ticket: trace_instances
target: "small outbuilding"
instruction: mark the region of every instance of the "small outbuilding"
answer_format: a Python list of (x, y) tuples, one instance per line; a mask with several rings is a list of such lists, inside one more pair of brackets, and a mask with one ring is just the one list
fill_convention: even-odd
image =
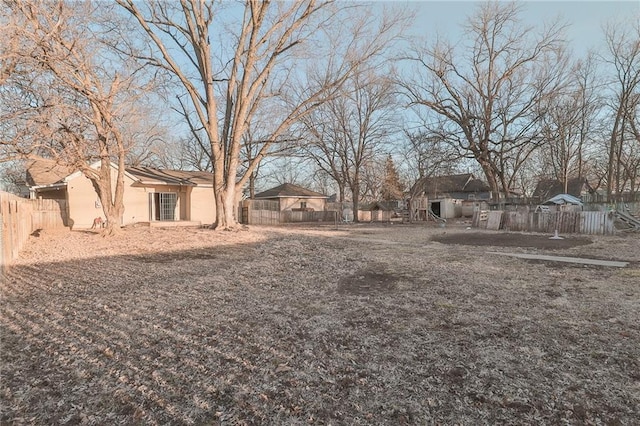
[(370, 221), (371, 222), (389, 222), (395, 215), (395, 211), (391, 203), (387, 202), (375, 202), (367, 204), (361, 206), (358, 212), (358, 220), (362, 222)]
[(278, 202), (278, 211), (305, 211), (309, 212), (316, 211), (322, 211), (326, 210), (326, 205), (328, 196), (294, 184), (289, 183), (285, 183), (257, 194), (252, 198), (255, 200), (261, 200)]
[[(431, 217), (446, 219), (462, 217), (465, 210), (472, 213), (475, 205), (481, 203), (485, 203), (492, 198), (489, 186), (481, 180), (476, 178), (470, 173), (462, 174), (426, 177), (419, 179), (414, 185), (411, 191), (411, 211), (413, 219), (422, 220), (427, 220)], [(463, 210), (465, 204), (470, 207)]]

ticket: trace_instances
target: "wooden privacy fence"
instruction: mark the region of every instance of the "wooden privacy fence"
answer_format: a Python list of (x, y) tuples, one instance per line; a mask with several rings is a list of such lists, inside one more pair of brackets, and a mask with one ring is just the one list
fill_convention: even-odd
[[(279, 201), (263, 200), (245, 200), (240, 203), (238, 213), (241, 223), (253, 225), (278, 225), (290, 223), (337, 223), (343, 221), (344, 210), (352, 207), (351, 203), (326, 203), (326, 210), (314, 211), (292, 210), (279, 210), (280, 206)], [(387, 222), (392, 219), (394, 212), (385, 210), (358, 210), (358, 220), (362, 222)]]
[(600, 235), (612, 235), (615, 231), (614, 225), (615, 217), (613, 212), (590, 211), (574, 212), (527, 212), (505, 211), (475, 211), (472, 221), (472, 227), (494, 230), (501, 229), (511, 231), (550, 233), (557, 232), (567, 234), (574, 233)]
[(334, 211), (284, 211), (262, 210), (250, 209), (246, 207), (242, 207), (242, 223), (254, 225), (278, 225), (288, 223), (323, 222), (334, 223), (339, 220), (339, 213)]
[(320, 211), (306, 210), (288, 210), (280, 211), (280, 202), (271, 200), (244, 200), (240, 203), (238, 212), (241, 223), (253, 225), (279, 225), (289, 223), (321, 222), (336, 223), (340, 218), (339, 213), (328, 209)]
[(66, 202), (62, 200), (50, 200), (42, 199), (32, 200), (21, 198), (5, 192), (0, 192), (0, 272), (15, 259), (30, 235), (38, 229), (64, 228), (67, 222), (66, 211)]

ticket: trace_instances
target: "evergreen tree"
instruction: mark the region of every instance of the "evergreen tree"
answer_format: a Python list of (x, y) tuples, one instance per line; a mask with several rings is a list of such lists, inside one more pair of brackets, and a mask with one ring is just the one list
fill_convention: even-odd
[(389, 201), (402, 200), (404, 189), (391, 155), (388, 155), (385, 165), (385, 175), (383, 184), (381, 190), (381, 196), (384, 201)]

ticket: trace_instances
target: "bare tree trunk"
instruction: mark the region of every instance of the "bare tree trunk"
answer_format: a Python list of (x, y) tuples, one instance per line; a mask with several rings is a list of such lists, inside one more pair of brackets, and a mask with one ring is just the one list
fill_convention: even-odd
[(338, 182), (338, 201), (342, 203), (345, 199), (345, 185)]
[(615, 189), (614, 183), (618, 174), (616, 164), (616, 154), (618, 150), (617, 148), (619, 136), (618, 136), (622, 112), (622, 105), (620, 105), (617, 111), (610, 138), (609, 145), (608, 159), (607, 178), (607, 202), (612, 202)]
[(359, 222), (358, 214), (359, 208), (360, 188), (359, 177), (356, 176), (351, 186), (352, 200), (354, 222)]
[[(127, 68), (126, 62), (118, 63), (114, 58), (106, 67), (102, 63), (103, 58), (113, 53), (109, 50), (113, 43), (103, 32), (86, 30), (96, 23), (91, 19), (98, 17), (99, 9), (88, 3), (70, 4), (64, 1), (52, 2), (18, 2), (6, 3), (21, 24), (19, 35), (26, 51), (20, 52), (31, 72), (38, 75), (49, 84), (49, 88), (36, 88), (44, 91), (39, 96), (47, 99), (47, 107), (40, 112), (52, 111), (45, 119), (32, 120), (26, 133), (32, 133), (31, 144), (34, 139), (45, 140), (37, 147), (44, 156), (83, 173), (91, 182), (101, 203), (107, 222), (106, 235), (118, 234), (124, 209), (124, 179), (127, 144), (121, 130), (128, 123), (129, 115), (136, 110), (131, 106), (150, 88)], [(117, 174), (114, 188), (111, 161), (116, 161)], [(100, 163), (98, 169), (93, 166), (97, 158)], [(117, 32), (117, 25), (109, 28)]]

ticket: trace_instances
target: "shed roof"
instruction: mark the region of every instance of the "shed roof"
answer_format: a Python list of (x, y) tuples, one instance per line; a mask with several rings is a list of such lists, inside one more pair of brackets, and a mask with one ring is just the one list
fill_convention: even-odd
[(285, 183), (257, 194), (252, 198), (257, 199), (280, 198), (287, 197), (310, 198), (328, 198), (328, 196), (291, 183)]
[(438, 193), (467, 192), (482, 192), (490, 190), (489, 186), (481, 180), (476, 178), (470, 173), (464, 173), (466, 174), (446, 175), (442, 176), (424, 177), (418, 180), (415, 184), (412, 191), (414, 194), (424, 192), (429, 194)]
[(360, 205), (359, 209), (365, 211), (374, 211), (378, 210), (383, 211), (393, 211), (394, 209), (389, 203), (385, 202), (376, 201), (374, 202)]

